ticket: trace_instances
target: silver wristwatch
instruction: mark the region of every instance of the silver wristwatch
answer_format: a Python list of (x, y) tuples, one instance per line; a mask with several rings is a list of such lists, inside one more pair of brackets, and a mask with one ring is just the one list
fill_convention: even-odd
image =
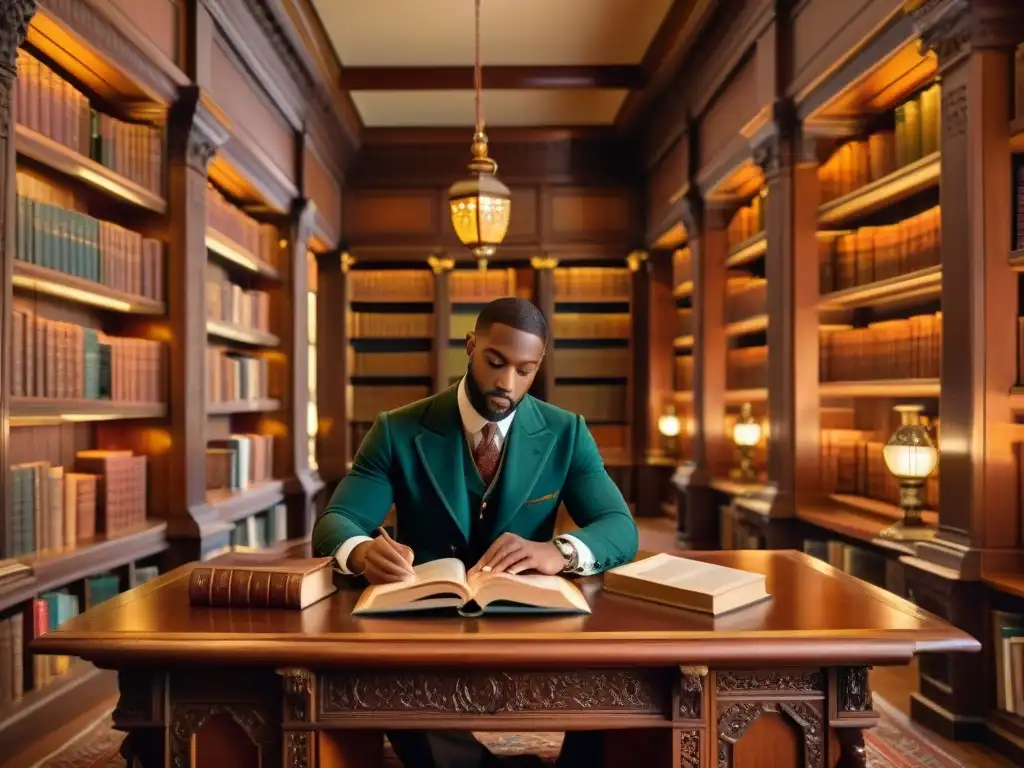
[(562, 570), (564, 572), (575, 572), (579, 564), (579, 555), (577, 549), (569, 540), (562, 537), (557, 537), (553, 539), (553, 543), (558, 549), (566, 560), (566, 563)]

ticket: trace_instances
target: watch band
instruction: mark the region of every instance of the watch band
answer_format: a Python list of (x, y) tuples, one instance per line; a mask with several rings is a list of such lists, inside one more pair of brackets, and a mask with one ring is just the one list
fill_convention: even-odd
[(579, 554), (576, 548), (571, 542), (560, 536), (553, 539), (553, 542), (566, 559), (566, 563), (562, 570), (564, 572), (573, 572), (578, 569), (579, 561)]

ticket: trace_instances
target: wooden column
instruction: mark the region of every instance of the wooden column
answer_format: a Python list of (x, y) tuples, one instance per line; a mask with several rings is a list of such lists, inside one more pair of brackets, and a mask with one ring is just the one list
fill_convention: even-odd
[(168, 313), (171, 329), (169, 348), (169, 406), (172, 435), (168, 453), (154, 459), (151, 473), (159, 471), (159, 493), (151, 494), (155, 515), (168, 519), (168, 536), (176, 543), (173, 561), (196, 559), (208, 550), (228, 544), (230, 526), (221, 522), (215, 511), (206, 504), (206, 274), (207, 254), (205, 242), (207, 170), (215, 152), (229, 138), (223, 122), (195, 85), (182, 88), (178, 103), (173, 107), (169, 127), (169, 161), (168, 208), (170, 213), (167, 270)]
[(724, 305), (725, 300), (728, 211), (714, 206), (704, 207), (694, 192), (685, 197), (682, 209), (693, 260), (694, 409), (693, 466), (686, 474), (685, 510), (680, 510), (678, 521), (680, 544), (697, 548), (711, 548), (717, 546), (718, 510), (710, 483), (713, 477), (724, 472), (729, 459), (730, 445), (725, 429), (726, 349)]
[(531, 394), (543, 400), (550, 400), (554, 391), (555, 381), (554, 354), (555, 356), (554, 341), (555, 306), (554, 279), (554, 270), (558, 265), (557, 259), (546, 257), (533, 257), (530, 263), (534, 271), (534, 280), (533, 301), (542, 312), (548, 323), (550, 340), (544, 361), (531, 389)]
[(9, 422), (11, 379), (11, 330), (13, 261), (15, 257), (15, 170), (14, 123), (12, 98), (16, 74), (16, 60), (18, 48), (24, 40), (29, 23), (36, 10), (36, 0), (0, 0), (0, 17), (4, 22), (0, 30), (0, 270), (0, 371), (0, 558), (11, 551), (7, 540), (10, 530), (10, 497)]
[[(940, 416), (940, 529), (936, 541), (919, 544), (916, 557), (906, 557), (908, 587), (917, 603), (980, 638), (990, 637), (979, 580), (982, 572), (1020, 572), (1022, 564), (1018, 477), (1013, 454), (1013, 420), (1007, 394), (1016, 381), (1017, 278), (1008, 267), (1012, 214), (1009, 126), (1014, 44), (1024, 38), (1024, 6), (1010, 0), (933, 0), (927, 3), (907, 2), (925, 47), (937, 53), (941, 88), (941, 192), (943, 337)], [(989, 703), (986, 691), (977, 681), (985, 678), (985, 658), (973, 655), (931, 657), (921, 663), (921, 692), (912, 699), (912, 715), (948, 737), (972, 737), (982, 733)]]
[(635, 495), (637, 515), (658, 516), (662, 514), (661, 506), (666, 497), (667, 481), (675, 468), (675, 457), (667, 454), (663, 446), (663, 439), (658, 430), (658, 421), (667, 406), (673, 402), (673, 343), (676, 324), (672, 285), (672, 257), (669, 251), (654, 251), (649, 253), (637, 252), (631, 255), (628, 263), (633, 270), (632, 293), (632, 419), (633, 462), (636, 469)]
[(319, 425), (317, 444), (320, 475), (329, 487), (337, 483), (346, 473), (352, 450), (350, 424), (351, 402), (349, 331), (348, 323), (349, 305), (348, 272), (355, 260), (346, 252), (338, 250), (318, 255), (318, 311), (317, 378)]
[(794, 517), (798, 500), (814, 495), (819, 487), (820, 442), (819, 437), (819, 262), (816, 233), (820, 188), (813, 140), (805, 142), (794, 124), (792, 106), (787, 101), (776, 106), (775, 120), (755, 147), (755, 157), (764, 172), (768, 191), (766, 203), (766, 233), (768, 244), (766, 260), (767, 295), (768, 395), (769, 445), (766, 494), (772, 519)]
[(434, 310), (434, 335), (432, 347), (432, 391), (437, 394), (448, 388), (447, 373), (445, 363), (450, 336), (451, 310), (450, 281), (449, 276), (455, 262), (453, 258), (436, 255), (428, 258), (428, 263), (435, 277)]
[(288, 533), (290, 538), (308, 536), (312, 525), (311, 512), (313, 498), (324, 486), (317, 472), (310, 468), (307, 441), (308, 395), (309, 390), (308, 339), (308, 280), (307, 253), (317, 209), (312, 201), (300, 198), (294, 201), (291, 212), (282, 230), (283, 247), (289, 250), (286, 268), (282, 270), (283, 283), (278, 300), (271, 303), (275, 318), (274, 331), (280, 340), (278, 365), (285, 369), (275, 379), (278, 385), (276, 395), (281, 404), (275, 436), (275, 473), (283, 479), (289, 518)]

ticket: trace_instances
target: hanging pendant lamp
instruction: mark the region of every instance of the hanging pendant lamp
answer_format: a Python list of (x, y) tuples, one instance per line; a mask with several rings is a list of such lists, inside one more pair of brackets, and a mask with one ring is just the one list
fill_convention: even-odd
[(452, 224), (459, 239), (473, 254), (481, 269), (486, 269), (487, 263), (504, 239), (507, 232), (510, 218), (510, 191), (496, 176), (498, 167), (496, 162), (488, 156), (488, 139), (484, 130), (481, 107), (481, 95), (482, 83), (480, 53), (480, 0), (475, 0), (475, 66), (474, 75), (475, 97), (475, 130), (471, 147), (472, 159), (468, 166), (471, 176), (456, 182), (449, 189), (449, 205)]

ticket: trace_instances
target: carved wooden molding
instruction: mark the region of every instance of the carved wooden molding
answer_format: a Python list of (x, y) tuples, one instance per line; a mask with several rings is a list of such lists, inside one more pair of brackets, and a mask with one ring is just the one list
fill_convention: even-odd
[(16, 74), (17, 51), (25, 38), (29, 23), (37, 9), (36, 0), (0, 0), (0, 138), (8, 137), (10, 130), (11, 104), (12, 89)]
[(279, 727), (274, 725), (268, 712), (261, 707), (250, 704), (195, 703), (174, 705), (170, 736), (171, 746), (171, 768), (192, 768), (192, 738), (212, 717), (223, 715), (231, 717), (245, 732), (264, 755), (274, 754), (277, 750), (276, 744)]
[(686, 720), (703, 720), (704, 684), (708, 675), (708, 667), (681, 667), (679, 698), (677, 707), (679, 717)]
[(842, 667), (837, 669), (837, 698), (839, 713), (863, 713), (871, 709), (871, 695), (868, 678), (868, 671), (866, 667)]
[(183, 156), (186, 164), (206, 177), (209, 164), (218, 149), (228, 141), (230, 134), (220, 118), (204, 101), (200, 89), (194, 85), (182, 89), (181, 96), (172, 113), (172, 129), (170, 133), (172, 160)]
[(740, 694), (745, 695), (756, 692), (760, 696), (770, 693), (825, 693), (825, 679), (820, 669), (799, 672), (773, 671), (748, 671), (744, 670), (718, 672), (716, 676), (716, 691), (721, 696)]
[(285, 733), (284, 764), (287, 768), (308, 768), (317, 764), (313, 752), (313, 745), (315, 741), (314, 734), (309, 731), (294, 731)]
[(122, 69), (128, 72), (167, 105), (174, 101), (178, 84), (137, 46), (127, 38), (87, 0), (42, 0), (41, 5), (44, 10), (58, 19), (85, 39), (103, 55)]
[(940, 69), (945, 69), (959, 61), (973, 49), (1013, 49), (1020, 40), (1024, 24), (1024, 9), (1017, 0), (905, 0), (904, 11), (910, 14), (920, 35), (922, 50), (933, 50), (939, 59)]
[(276, 672), (282, 677), (284, 700), (285, 721), (307, 722), (312, 718), (314, 677), (310, 671), (300, 668), (285, 668)]
[(730, 704), (722, 703), (718, 719), (718, 768), (731, 768), (733, 747), (743, 736), (752, 724), (764, 713), (785, 714), (799, 726), (804, 736), (804, 768), (823, 768), (826, 735), (823, 728), (822, 702), (800, 701), (746, 701)]
[(680, 732), (680, 760), (681, 768), (701, 768), (701, 742), (702, 732), (698, 730), (689, 730)]
[(663, 713), (667, 697), (657, 670), (598, 670), (565, 672), (541, 671), (495, 673), (482, 671), (421, 673), (367, 672), (323, 672), (318, 679), (320, 716), (344, 715), (356, 712), (394, 713), (399, 712), (433, 714), (440, 713), (484, 715), (550, 711), (587, 713), (602, 712)]

